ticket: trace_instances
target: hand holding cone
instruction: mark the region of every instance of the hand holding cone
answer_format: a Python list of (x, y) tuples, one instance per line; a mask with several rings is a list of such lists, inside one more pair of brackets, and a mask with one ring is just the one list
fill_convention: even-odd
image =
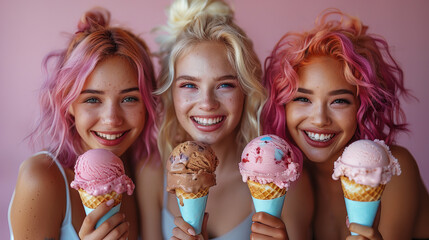
[(209, 189), (216, 184), (216, 176), (214, 172), (218, 164), (218, 160), (214, 152), (209, 145), (199, 142), (189, 141), (178, 145), (172, 152), (166, 166), (167, 170), (167, 191), (176, 194), (180, 211), (184, 220), (192, 226), (198, 235), (201, 231), (201, 227), (204, 215)]
[(71, 187), (78, 190), (87, 215), (95, 209), (101, 204), (110, 200), (110, 199), (114, 199), (113, 208), (101, 219), (97, 222), (96, 227), (97, 227), (108, 218), (118, 212), (120, 208), (122, 199), (122, 194), (126, 192), (131, 195), (135, 187), (131, 179), (125, 175), (124, 167), (121, 159), (108, 150), (100, 149), (92, 149), (79, 156), (75, 166), (75, 179), (71, 183)]
[[(401, 171), (397, 159), (393, 157), (387, 145), (382, 141), (358, 140), (347, 147), (342, 155), (334, 164), (334, 172), (332, 177), (336, 180), (340, 178), (344, 195), (349, 221), (371, 227), (373, 223), (380, 201), (383, 192), (386, 185), (393, 175), (399, 175)], [(352, 236), (357, 234), (352, 232)]]

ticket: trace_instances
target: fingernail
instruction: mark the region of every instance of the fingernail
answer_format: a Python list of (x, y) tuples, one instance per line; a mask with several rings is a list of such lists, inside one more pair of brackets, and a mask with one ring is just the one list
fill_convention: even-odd
[(110, 206), (113, 205), (114, 201), (114, 199), (109, 199), (111, 200), (108, 200), (106, 204), (108, 205), (106, 206)]
[(194, 230), (190, 228), (188, 229), (188, 233), (192, 235), (193, 236), (197, 235), (196, 234)]
[(346, 218), (346, 225), (348, 229), (350, 226), (350, 224), (348, 216)]

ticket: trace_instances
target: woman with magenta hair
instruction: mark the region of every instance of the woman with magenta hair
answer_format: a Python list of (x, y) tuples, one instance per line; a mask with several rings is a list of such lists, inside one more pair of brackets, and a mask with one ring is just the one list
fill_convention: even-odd
[[(399, 97), (408, 95), (404, 85), (403, 72), (391, 55), (388, 44), (380, 37), (367, 32), (368, 28), (359, 19), (346, 15), (335, 9), (330, 9), (322, 13), (312, 30), (300, 33), (290, 32), (282, 37), (266, 61), (265, 84), (269, 91), (269, 98), (263, 110), (262, 119), (265, 132), (291, 138), (304, 154), (304, 166), (310, 173), (314, 198), (314, 207), (312, 232), (315, 239), (416, 239), (429, 238), (429, 198), (414, 158), (404, 147), (394, 145), (397, 133), (407, 130), (404, 115), (400, 107)], [(331, 178), (335, 162), (348, 144), (358, 139), (383, 140), (389, 145), (392, 153), (399, 161), (402, 171), (401, 175), (393, 178), (386, 186), (381, 201), (379, 216), (372, 228), (346, 221), (346, 209), (341, 184)], [(348, 236), (351, 230), (361, 236)]]
[(159, 159), (156, 146), (155, 109), (155, 99), (151, 94), (155, 87), (154, 72), (149, 51), (144, 41), (126, 29), (109, 26), (110, 12), (98, 8), (85, 13), (79, 21), (77, 32), (72, 37), (66, 49), (48, 54), (44, 61), (44, 67), (48, 73), (45, 81), (40, 90), (40, 103), (41, 113), (35, 129), (30, 135), (31, 143), (42, 142), (44, 150), (37, 153), (21, 164), (14, 194), (10, 206), (9, 215), (11, 239), (112, 239), (137, 239), (139, 234), (139, 214), (137, 205), (141, 192), (137, 184), (136, 193), (130, 196), (124, 194), (120, 212), (112, 216), (98, 228), (94, 230), (95, 222), (112, 208), (110, 201), (102, 204), (86, 217), (78, 192), (68, 187), (74, 178), (74, 166), (77, 156), (90, 149), (100, 148), (109, 150), (122, 159), (125, 167), (125, 173), (136, 181), (144, 164), (157, 164)]

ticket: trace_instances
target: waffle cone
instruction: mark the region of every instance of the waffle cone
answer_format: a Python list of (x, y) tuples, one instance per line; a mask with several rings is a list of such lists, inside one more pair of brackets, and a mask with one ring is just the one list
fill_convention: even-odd
[(273, 183), (261, 184), (254, 181), (248, 180), (247, 183), (252, 196), (257, 199), (265, 200), (278, 198), (286, 194), (286, 188), (281, 188), (277, 186), (277, 185)]
[(380, 199), (382, 195), (385, 185), (380, 183), (377, 187), (373, 187), (356, 183), (355, 181), (351, 180), (347, 177), (343, 176), (341, 176), (341, 180), (343, 192), (345, 197), (350, 200), (363, 202), (367, 202), (376, 201)]
[(177, 188), (176, 190), (175, 188), (176, 195), (180, 200), (180, 198), (189, 199), (194, 199), (203, 197), (207, 195), (209, 191), (209, 188), (205, 188), (200, 190), (199, 192), (195, 193), (190, 192), (186, 192), (182, 189), (181, 188)]
[(122, 198), (122, 194), (119, 194), (114, 191), (110, 192), (110, 193), (98, 196), (94, 196), (89, 194), (84, 190), (80, 188), (79, 192), (83, 205), (84, 205), (89, 208), (94, 209), (101, 204), (110, 200), (110, 199), (114, 199), (115, 201), (113, 205), (114, 206), (119, 205), (117, 204), (121, 203)]

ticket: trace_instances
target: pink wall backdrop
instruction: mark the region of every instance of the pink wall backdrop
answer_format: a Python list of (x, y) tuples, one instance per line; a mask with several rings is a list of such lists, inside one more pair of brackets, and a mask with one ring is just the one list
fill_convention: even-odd
[[(20, 163), (31, 155), (32, 151), (28, 146), (24, 139), (30, 130), (34, 119), (38, 114), (37, 97), (37, 90), (42, 81), (41, 60), (46, 53), (64, 46), (67, 40), (67, 33), (74, 33), (77, 21), (83, 12), (94, 6), (103, 6), (111, 11), (113, 22), (126, 26), (143, 37), (153, 51), (157, 49), (151, 29), (165, 22), (165, 9), (171, 0), (130, 0), (126, 1), (104, 0), (80, 0), (68, 1), (46, 0), (31, 1), (21, 0), (10, 1), (0, 0), (0, 107), (1, 111), (0, 124), (0, 151), (3, 155), (0, 171), (0, 189), (4, 189), (0, 197), (0, 239), (8, 239), (7, 214), (8, 204), (14, 188)], [(361, 1), (343, 0), (303, 0), (299, 1), (285, 0), (229, 0), (235, 10), (238, 22), (253, 40), (259, 57), (263, 61), (279, 38), (287, 31), (307, 29), (312, 26), (317, 15), (325, 8), (335, 7), (361, 18), (370, 27), (369, 31), (381, 35), (386, 38), (393, 48), (393, 54), (404, 69), (406, 85), (420, 101), (403, 101), (403, 106), (410, 125), (410, 133), (401, 135), (399, 139), (399, 144), (407, 147), (416, 159), (425, 182), (429, 187), (429, 161), (425, 158), (429, 153), (427, 146), (429, 142), (429, 128), (427, 122), (429, 115), (429, 79), (429, 48), (427, 42), (429, 38), (428, 16), (429, 1), (425, 0), (402, 1), (398, 0)]]

